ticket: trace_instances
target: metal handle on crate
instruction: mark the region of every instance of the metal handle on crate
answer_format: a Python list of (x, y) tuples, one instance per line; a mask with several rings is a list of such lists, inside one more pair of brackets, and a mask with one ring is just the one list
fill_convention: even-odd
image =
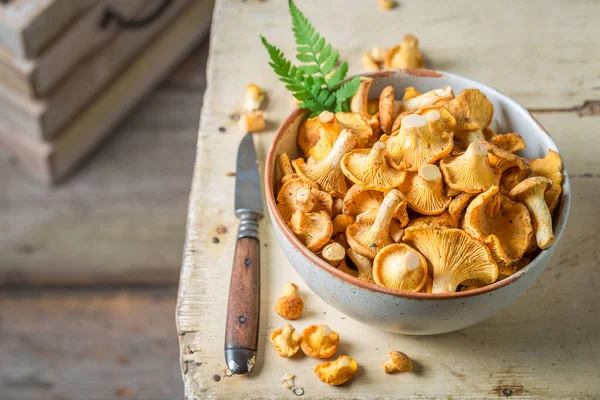
[(143, 28), (150, 24), (160, 17), (164, 12), (173, 2), (173, 0), (162, 0), (162, 2), (150, 13), (144, 17), (137, 19), (128, 19), (116, 10), (110, 7), (106, 8), (100, 22), (100, 29), (107, 29), (113, 22), (123, 29), (136, 29)]

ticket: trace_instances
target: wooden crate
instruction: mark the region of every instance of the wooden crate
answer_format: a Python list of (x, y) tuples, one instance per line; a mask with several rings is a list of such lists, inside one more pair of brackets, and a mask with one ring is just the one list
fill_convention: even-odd
[(0, 145), (16, 156), (31, 176), (46, 184), (52, 184), (63, 178), (96, 147), (127, 114), (144, 95), (158, 82), (203, 38), (207, 35), (211, 20), (213, 0), (193, 0), (186, 6), (153, 43), (144, 50), (98, 97), (53, 141), (40, 141), (8, 128), (4, 118), (0, 115)]
[(142, 29), (124, 30), (94, 54), (80, 62), (51, 93), (39, 99), (33, 99), (19, 95), (6, 87), (0, 85), (0, 116), (3, 120), (4, 130), (13, 135), (26, 135), (39, 140), (51, 140), (61, 133), (98, 95), (148, 44), (152, 42), (191, 0), (173, 0), (172, 5), (153, 23)]
[(25, 59), (13, 53), (7, 48), (0, 48), (0, 85), (12, 90), (15, 94), (30, 98), (34, 98), (46, 95), (75, 67), (87, 56), (98, 50), (120, 31), (119, 26), (115, 24), (102, 25), (102, 21), (109, 8), (117, 12), (128, 19), (145, 15), (161, 4), (163, 0), (97, 0), (93, 6), (86, 10), (75, 20), (70, 23), (58, 37), (45, 48), (43, 52), (30, 59)]

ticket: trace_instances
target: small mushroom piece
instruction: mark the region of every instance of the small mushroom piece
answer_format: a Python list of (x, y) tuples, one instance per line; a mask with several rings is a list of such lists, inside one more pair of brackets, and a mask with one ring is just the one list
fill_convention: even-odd
[(515, 152), (526, 148), (525, 142), (521, 136), (515, 133), (509, 133), (505, 134), (496, 135), (491, 138), (491, 143), (496, 146), (506, 151), (511, 152)]
[(563, 170), (562, 160), (559, 154), (553, 150), (549, 150), (547, 156), (543, 158), (534, 159), (530, 161), (530, 167), (534, 176), (539, 176), (547, 178), (552, 181), (551, 188), (547, 189), (544, 196), (550, 212), (552, 214), (559, 202), (562, 194), (562, 183), (563, 179), (562, 168)]
[(285, 373), (282, 378), (282, 386), (287, 389), (290, 390), (295, 387), (295, 382), (294, 380), (296, 376), (290, 373)]
[(339, 336), (337, 332), (331, 330), (328, 325), (323, 324), (321, 325), (312, 325), (306, 328), (302, 333), (301, 346), (304, 353), (308, 356), (321, 359), (333, 356), (337, 349), (339, 342)]
[(320, 364), (315, 367), (314, 371), (321, 381), (330, 385), (337, 386), (346, 383), (356, 373), (358, 366), (356, 362), (351, 357), (341, 356), (336, 360)]
[(371, 259), (375, 258), (378, 251), (388, 245), (394, 243), (389, 234), (390, 225), (395, 209), (402, 200), (402, 196), (398, 190), (392, 189), (385, 197), (380, 207), (375, 221), (371, 222), (356, 222), (350, 225), (346, 230), (346, 236), (351, 247), (358, 253)]
[(446, 196), (442, 176), (440, 170), (436, 165), (428, 164), (423, 164), (417, 172), (408, 172), (405, 180), (398, 188), (406, 200), (410, 208), (419, 213), (425, 215), (438, 215), (445, 211), (453, 198)]
[(448, 102), (447, 107), (456, 119), (456, 124), (455, 139), (461, 142), (463, 148), (468, 146), (471, 142), (475, 141), (486, 140), (483, 131), (490, 125), (494, 111), (493, 105), (483, 93), (477, 89), (465, 89), (454, 99)]
[(542, 177), (532, 177), (523, 181), (513, 188), (509, 194), (512, 199), (518, 201), (522, 201), (530, 211), (533, 222), (537, 244), (542, 249), (546, 249), (553, 245), (555, 241), (552, 224), (552, 218), (544, 197), (547, 190), (553, 184), (552, 180)]
[(314, 188), (312, 185), (300, 179), (296, 178), (288, 181), (281, 188), (277, 196), (277, 205), (283, 220), (287, 223), (291, 220), (295, 211), (299, 210), (306, 213), (325, 211), (330, 217), (332, 212), (332, 206), (333, 200), (329, 194)]
[(318, 142), (310, 149), (309, 154), (315, 161), (319, 161), (327, 157), (334, 145), (342, 129), (337, 120), (334, 113), (327, 111), (323, 111), (319, 116), (320, 127), (319, 131), (320, 135)]
[(378, 46), (371, 49), (370, 54), (371, 58), (377, 63), (383, 63), (385, 58), (385, 55), (387, 51), (385, 47), (383, 47)]
[(342, 213), (343, 211), (343, 199), (339, 198), (334, 198), (332, 204), (332, 217), (334, 217)]
[(379, 104), (379, 114), (381, 129), (388, 135), (393, 132), (392, 126), (400, 114), (407, 111), (416, 110), (425, 107), (431, 106), (448, 100), (454, 98), (453, 92), (450, 86), (433, 90), (409, 99), (405, 99), (401, 101), (395, 101), (395, 90), (393, 86), (388, 86), (381, 92)]
[(347, 227), (355, 221), (356, 220), (352, 217), (344, 214), (339, 214), (332, 220), (333, 232), (332, 236), (334, 236), (341, 233), (345, 233)]
[(488, 164), (494, 168), (498, 169), (502, 173), (510, 168), (518, 167), (519, 169), (526, 170), (529, 168), (529, 160), (528, 160), (513, 153), (502, 149), (492, 144), (485, 142), (481, 143), (487, 143), (486, 146), (488, 150)]
[(436, 110), (431, 110), (426, 115), (412, 114), (405, 116), (402, 120), (402, 124), (397, 134), (393, 136), (382, 136), (381, 140), (385, 142), (386, 148), (386, 155), (390, 164), (395, 168), (413, 171), (417, 171), (421, 165), (427, 163), (431, 164), (447, 156), (451, 153), (453, 146), (452, 132), (442, 131), (436, 129), (438, 122), (442, 117), (441, 113)]
[(404, 181), (406, 173), (391, 166), (387, 161), (384, 155), (386, 146), (383, 142), (378, 142), (370, 149), (356, 149), (345, 155), (342, 160), (341, 166), (342, 170), (348, 179), (364, 188), (377, 190), (383, 192), (397, 187)]
[(408, 87), (404, 89), (404, 95), (402, 100), (407, 100), (415, 98), (421, 95), (422, 93), (417, 90), (416, 88), (412, 87)]
[(297, 319), (301, 314), (304, 308), (303, 300), (297, 295), (298, 290), (298, 286), (291, 282), (286, 282), (282, 296), (276, 301), (275, 308), (276, 312), (283, 318), (289, 320)]
[(411, 34), (406, 34), (401, 43), (389, 49), (386, 54), (384, 61), (384, 67), (387, 69), (424, 68), (423, 58), (419, 48), (419, 42), (418, 38)]
[[(533, 235), (533, 227), (528, 209), (521, 203), (512, 201), (507, 197), (499, 193), (499, 187), (493, 186), (488, 190), (478, 195), (468, 206), (462, 224), (463, 230), (476, 239), (483, 241), (490, 249), (493, 258), (499, 266), (509, 265), (523, 257)], [(462, 284), (468, 286), (475, 286), (471, 285)]]
[(318, 142), (321, 136), (321, 123), (318, 116), (316, 117), (304, 120), (300, 126), (297, 137), (297, 142), (303, 153), (304, 157), (308, 158), (310, 155), (310, 149), (314, 147)]
[(346, 179), (340, 167), (343, 156), (354, 148), (356, 141), (356, 135), (347, 130), (343, 130), (340, 134), (334, 146), (326, 158), (311, 164), (306, 162), (302, 159), (297, 159), (292, 162), (297, 173), (303, 181), (313, 182), (319, 185), (322, 190), (332, 194), (332, 196), (343, 198), (347, 191), (347, 186)]
[(359, 254), (350, 247), (347, 251), (347, 255), (357, 268), (358, 272), (357, 278), (367, 282), (374, 283), (373, 276), (373, 270), (372, 262), (370, 259)]
[(261, 110), (257, 110), (252, 112), (242, 115), (239, 120), (238, 124), (241, 130), (245, 132), (262, 132), (265, 128), (265, 122), (264, 115)]
[(432, 293), (433, 284), (433, 280), (429, 275), (428, 277), (427, 275), (425, 284), (423, 287), (421, 291), (423, 293)]
[(264, 93), (262, 89), (257, 85), (252, 83), (246, 87), (246, 94), (245, 109), (250, 112), (254, 111), (259, 110), (260, 106), (264, 99)]
[(330, 239), (332, 235), (333, 229), (329, 214), (325, 211), (305, 213), (300, 210), (296, 210), (287, 224), (296, 237), (311, 251), (316, 251), (325, 245)]
[(286, 324), (282, 329), (278, 329), (271, 334), (270, 339), (271, 343), (273, 344), (276, 351), (281, 357), (291, 358), (299, 351), (301, 338), (295, 331), (295, 328), (290, 324)]
[(454, 189), (469, 193), (480, 193), (499, 183), (501, 174), (499, 170), (489, 165), (487, 161), (488, 150), (484, 142), (478, 141), (470, 144), (466, 152), (459, 156), (446, 158), (440, 162), (441, 171), (445, 181), (448, 186)]
[(381, 68), (379, 64), (373, 59), (370, 52), (365, 52), (361, 57), (361, 61), (363, 65), (364, 70), (368, 72), (379, 71)]
[(373, 262), (373, 276), (375, 283), (381, 286), (396, 290), (415, 292), (420, 291), (424, 285), (428, 274), (428, 267), (426, 259), (420, 253), (404, 243), (399, 243), (387, 246), (379, 251)]
[(405, 354), (399, 351), (389, 351), (389, 360), (383, 363), (383, 368), (385, 373), (389, 374), (397, 372), (412, 372), (413, 366), (411, 359)]
[(360, 215), (371, 212), (373, 209), (376, 213), (384, 199), (384, 195), (382, 192), (363, 188), (359, 185), (353, 185), (348, 191), (343, 201), (344, 201), (343, 214), (354, 217), (358, 219)]
[(290, 159), (287, 153), (281, 153), (277, 158), (278, 165), (281, 173), (281, 185), (285, 184), (289, 180), (297, 178), (297, 174), (295, 174), (291, 165)]
[(406, 229), (403, 241), (420, 252), (426, 258), (433, 269), (433, 282), (432, 293), (455, 292), (459, 284), (468, 279), (478, 279), (487, 285), (495, 282), (498, 276), (498, 267), (492, 257), (488, 248), (482, 243), (461, 230), (433, 226), (431, 227), (410, 227)]
[(381, 7), (385, 10), (389, 10), (395, 8), (397, 4), (395, 0), (379, 0), (379, 3)]
[(341, 244), (336, 242), (332, 242), (324, 247), (321, 253), (322, 256), (327, 262), (333, 266), (338, 266), (344, 259), (346, 255), (346, 250)]

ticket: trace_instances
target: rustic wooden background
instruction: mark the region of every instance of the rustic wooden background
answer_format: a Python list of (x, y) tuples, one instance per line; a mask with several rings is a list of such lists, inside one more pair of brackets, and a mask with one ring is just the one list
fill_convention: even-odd
[(205, 71), (208, 43), (204, 43), (142, 103), (89, 163), (66, 184), (49, 191), (28, 179), (11, 158), (0, 158), (0, 400), (140, 399), (180, 399), (183, 394), (174, 314), (189, 191), (194, 161), (199, 113), (206, 84)]

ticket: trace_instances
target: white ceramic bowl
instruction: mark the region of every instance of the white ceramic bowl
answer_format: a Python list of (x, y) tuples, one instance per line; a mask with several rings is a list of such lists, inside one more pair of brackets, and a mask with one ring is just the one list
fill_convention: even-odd
[[(365, 282), (339, 271), (322, 260), (302, 245), (282, 220), (276, 205), (274, 183), (279, 181), (280, 174), (276, 165), (277, 156), (286, 151), (292, 159), (301, 156), (296, 141), (297, 130), (303, 119), (303, 112), (297, 108), (280, 127), (271, 145), (266, 161), (265, 184), (268, 208), (277, 237), (289, 261), (309, 287), (318, 295), (333, 307), (357, 321), (388, 331), (418, 335), (436, 334), (454, 331), (479, 323), (512, 303), (528, 288), (547, 266), (562, 235), (566, 224), (570, 207), (570, 189), (568, 176), (565, 169), (562, 198), (554, 219), (556, 242), (551, 248), (542, 251), (530, 264), (510, 277), (483, 288), (464, 292), (437, 294), (399, 292)], [(403, 93), (405, 87), (412, 86), (422, 92), (450, 85), (456, 94), (466, 88), (476, 88), (482, 91), (494, 105), (493, 127), (499, 132), (518, 132), (524, 139), (528, 147), (520, 153), (529, 159), (543, 157), (549, 149), (559, 150), (550, 136), (526, 109), (508, 97), (481, 83), (449, 73), (425, 70), (403, 70), (399, 71), (383, 71), (365, 75), (374, 78), (369, 97), (378, 97), (383, 88), (389, 85), (395, 86), (396, 93)]]

